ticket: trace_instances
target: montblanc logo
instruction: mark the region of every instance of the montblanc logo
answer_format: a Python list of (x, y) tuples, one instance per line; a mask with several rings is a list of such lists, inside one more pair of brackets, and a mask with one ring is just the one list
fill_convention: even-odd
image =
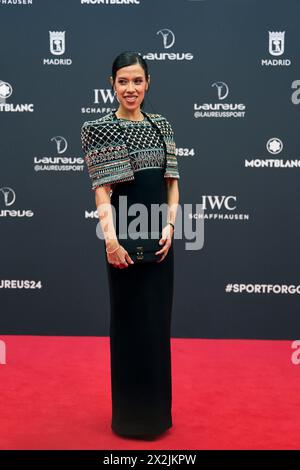
[(163, 52), (149, 52), (142, 56), (148, 60), (161, 60), (159, 61), (168, 60), (179, 60), (177, 61), (186, 60), (192, 60), (194, 57), (192, 53), (188, 52), (183, 52), (171, 51), (170, 49), (174, 46), (175, 42), (175, 35), (171, 29), (164, 28), (157, 31), (156, 34), (161, 38), (162, 46), (165, 51)]
[(4, 100), (8, 98), (12, 95), (13, 90), (11, 85), (9, 83), (2, 81), (0, 81), (0, 98)]
[(67, 140), (62, 136), (55, 136), (50, 139), (51, 144), (55, 146), (57, 154), (61, 156), (53, 156), (34, 157), (34, 169), (37, 173), (37, 171), (80, 171), (82, 172), (84, 168), (84, 159), (81, 157), (74, 157), (62, 156), (66, 152), (68, 145)]
[(94, 88), (92, 95), (93, 104), (85, 107), (81, 107), (81, 114), (106, 114), (112, 111), (112, 108), (115, 108), (115, 96), (112, 90), (107, 88)]
[(28, 104), (20, 104), (6, 103), (6, 100), (10, 98), (13, 92), (13, 89), (11, 84), (7, 82), (0, 80), (0, 112), (34, 112), (34, 106), (32, 103)]
[(102, 4), (109, 5), (130, 5), (134, 4), (138, 5), (141, 3), (140, 0), (81, 0), (81, 4), (84, 5), (104, 5)]
[[(11, 209), (11, 206), (14, 204), (16, 200), (16, 196), (15, 192), (12, 188), (8, 187), (1, 187), (0, 190), (0, 217), (31, 217), (34, 215), (33, 211), (29, 210), (21, 209)], [(1, 205), (5, 207), (5, 209), (1, 209)]]
[(249, 220), (250, 216), (248, 213), (240, 212), (237, 208), (237, 195), (203, 195), (200, 203), (202, 210), (201, 212), (193, 212), (188, 215), (189, 219), (221, 220)]
[(254, 157), (250, 159), (245, 159), (245, 167), (256, 168), (300, 168), (300, 156), (293, 159), (284, 159), (284, 157), (279, 158), (275, 158), (273, 156), (279, 155), (283, 149), (283, 140), (277, 137), (272, 137), (267, 140), (266, 144), (266, 148), (269, 154), (274, 158), (263, 157)]
[(299, 105), (300, 103), (300, 80), (294, 80), (291, 85), (291, 88), (295, 90), (292, 94), (291, 96), (291, 100), (294, 105)]
[[(275, 57), (283, 56), (285, 48), (285, 31), (268, 31), (269, 35), (268, 50), (269, 54)], [(291, 59), (272, 59), (261, 59), (261, 66), (291, 66)]]
[(266, 147), (269, 152), (270, 153), (274, 155), (275, 155), (281, 152), (283, 148), (283, 144), (280, 138), (275, 137), (270, 139), (267, 142)]
[(243, 103), (234, 103), (227, 101), (229, 100), (223, 101), (229, 96), (229, 87), (225, 82), (221, 81), (216, 82), (212, 83), (211, 87), (215, 89), (217, 94), (218, 102), (214, 103), (208, 102), (200, 103), (194, 103), (194, 118), (217, 118), (221, 117), (230, 118), (240, 118), (245, 117), (245, 113), (246, 105)]
[[(64, 54), (66, 49), (65, 31), (49, 31), (49, 49), (51, 54), (55, 56), (60, 56)], [(72, 59), (68, 58), (60, 58), (43, 58), (43, 65), (72, 65)]]

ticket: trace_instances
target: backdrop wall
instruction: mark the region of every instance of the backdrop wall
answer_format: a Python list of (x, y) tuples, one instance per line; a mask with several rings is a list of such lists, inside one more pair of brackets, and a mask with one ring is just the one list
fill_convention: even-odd
[(204, 244), (200, 250), (186, 250), (186, 239), (175, 239), (175, 290), (172, 335), (177, 337), (298, 339), (299, 323), (299, 189), (300, 15), (300, 2), (296, 0), (138, 0), (134, 1), (26, 0), (18, 2), (0, 0), (0, 95), (1, 143), (0, 212), (0, 268), (1, 334), (108, 335), (109, 303), (103, 243), (96, 235), (97, 213), (80, 141), (80, 128), (84, 121), (98, 118), (118, 107), (108, 80), (114, 58), (124, 50), (138, 50), (148, 61), (151, 78), (150, 91), (145, 100), (144, 111), (162, 113), (171, 123), (175, 134), (180, 175), (180, 203), (188, 205), (186, 215), (196, 222), (204, 214)]

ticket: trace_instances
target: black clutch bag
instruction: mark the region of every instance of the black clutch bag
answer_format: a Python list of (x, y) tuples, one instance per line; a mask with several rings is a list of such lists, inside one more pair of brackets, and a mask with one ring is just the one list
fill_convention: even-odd
[(119, 236), (119, 242), (126, 250), (133, 261), (138, 264), (143, 263), (158, 262), (161, 256), (154, 254), (161, 249), (164, 245), (159, 245), (159, 241), (162, 235), (161, 232), (145, 232), (140, 234), (139, 238), (135, 239), (131, 238), (132, 237), (123, 238)]

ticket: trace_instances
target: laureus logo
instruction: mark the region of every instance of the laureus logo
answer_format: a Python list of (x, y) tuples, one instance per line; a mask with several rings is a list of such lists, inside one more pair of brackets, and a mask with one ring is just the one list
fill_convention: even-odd
[[(3, 198), (0, 198), (0, 204), (1, 206), (4, 202), (4, 206), (8, 208), (14, 204), (16, 199), (16, 195), (14, 190), (12, 188), (8, 187), (1, 187), (0, 190), (0, 194)], [(23, 209), (22, 210), (18, 209), (1, 209), (0, 212), (0, 217), (31, 217), (34, 215), (32, 211)]]
[(175, 34), (171, 29), (167, 28), (162, 28), (155, 33), (160, 37), (162, 41), (162, 46), (165, 52), (149, 52), (142, 56), (149, 60), (192, 60), (194, 57), (192, 53), (188, 52), (178, 52), (170, 49), (174, 46), (175, 42)]
[(50, 139), (50, 140), (56, 144), (56, 150), (58, 154), (62, 154), (63, 153), (67, 150), (68, 144), (66, 139), (62, 136), (55, 136)]
[(229, 89), (228, 85), (224, 82), (215, 82), (210, 86), (215, 87), (216, 87), (218, 96), (218, 99), (221, 100), (225, 99), (228, 95), (229, 91)]
[(174, 45), (175, 41), (175, 36), (173, 32), (169, 29), (165, 28), (160, 30), (155, 34), (161, 35), (163, 42), (163, 47), (166, 49), (168, 49)]
[(208, 102), (200, 103), (194, 103), (194, 118), (204, 117), (208, 118), (215, 117), (232, 117), (237, 118), (244, 117), (245, 113), (246, 105), (243, 103), (221, 102), (227, 98), (229, 94), (229, 87), (226, 82), (221, 81), (217, 81), (212, 83), (211, 87), (215, 89), (217, 93), (217, 97), (219, 101), (216, 103)]
[(0, 192), (2, 195), (5, 207), (6, 206), (10, 206), (15, 202), (16, 198), (16, 196), (14, 190), (8, 187), (2, 187), (1, 189), (0, 187)]
[(49, 140), (54, 144), (56, 149), (57, 155), (53, 156), (48, 156), (34, 157), (34, 172), (43, 171), (69, 171), (82, 172), (84, 168), (84, 160), (82, 157), (62, 156), (66, 151), (68, 147), (68, 143), (66, 139), (62, 136), (54, 136)]

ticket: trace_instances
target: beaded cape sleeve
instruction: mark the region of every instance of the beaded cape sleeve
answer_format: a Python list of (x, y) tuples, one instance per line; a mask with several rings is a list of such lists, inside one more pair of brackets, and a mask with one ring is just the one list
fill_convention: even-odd
[[(127, 146), (122, 136), (122, 131), (112, 113), (109, 114), (97, 120), (84, 122), (81, 128), (81, 140), (82, 148), (85, 154), (84, 158), (90, 178), (92, 182), (92, 190), (105, 185), (134, 180), (134, 172), (131, 164)], [(161, 133), (164, 141), (166, 153), (166, 164), (164, 178), (180, 178), (176, 153), (176, 145), (174, 139), (174, 132), (169, 122), (162, 115), (151, 113), (146, 114), (155, 126), (156, 125)]]

